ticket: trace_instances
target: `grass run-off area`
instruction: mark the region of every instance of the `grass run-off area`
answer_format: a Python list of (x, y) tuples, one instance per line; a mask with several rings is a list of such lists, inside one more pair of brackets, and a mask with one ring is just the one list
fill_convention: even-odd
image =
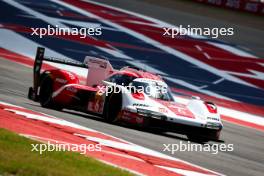
[(134, 175), (128, 172), (111, 166), (103, 163), (94, 159), (80, 154), (75, 152), (67, 152), (58, 151), (46, 152), (41, 155), (37, 152), (32, 150), (31, 144), (35, 144), (39, 142), (37, 142), (21, 136), (12, 132), (0, 128), (0, 175), (3, 176), (127, 176)]

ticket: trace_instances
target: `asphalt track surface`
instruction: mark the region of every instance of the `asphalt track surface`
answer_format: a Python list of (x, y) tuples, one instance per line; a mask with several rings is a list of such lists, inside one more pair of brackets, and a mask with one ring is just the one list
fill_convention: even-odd
[(256, 16), (252, 14), (244, 13), (239, 13), (236, 11), (228, 10), (197, 3), (190, 2), (190, 0), (169, 0), (134, 0), (130, 1), (116, 0), (95, 0), (101, 3), (106, 4), (142, 14), (173, 24), (177, 26), (181, 25), (184, 26), (191, 25), (192, 27), (196, 27), (207, 28), (205, 27), (213, 28), (217, 27), (219, 28), (226, 27), (230, 27), (234, 28), (234, 36), (219, 36), (219, 39), (222, 40), (237, 44), (240, 47), (244, 49), (248, 52), (258, 56), (264, 59), (264, 52), (263, 48), (264, 44), (264, 23), (263, 16)]
[[(32, 83), (32, 68), (20, 65), (6, 60), (0, 57), (0, 101), (2, 101), (22, 106), (26, 108), (45, 113), (85, 126), (126, 140), (134, 143), (163, 153), (164, 148), (163, 144), (179, 144), (180, 142), (187, 143), (185, 136), (178, 134), (169, 133), (159, 134), (155, 134), (126, 127), (108, 124), (103, 121), (98, 117), (88, 115), (80, 114), (76, 112), (64, 110), (63, 112), (43, 108), (37, 103), (30, 101), (26, 98), (28, 88)], [(168, 152), (164, 152), (167, 154), (215, 171), (228, 175), (263, 175), (264, 171), (264, 156), (263, 152), (264, 140), (264, 133), (252, 129), (239, 126), (224, 122), (224, 129), (222, 135), (222, 140), (227, 144), (234, 144), (234, 152), (220, 152), (217, 154), (213, 154), (206, 152), (178, 152), (172, 155)]]

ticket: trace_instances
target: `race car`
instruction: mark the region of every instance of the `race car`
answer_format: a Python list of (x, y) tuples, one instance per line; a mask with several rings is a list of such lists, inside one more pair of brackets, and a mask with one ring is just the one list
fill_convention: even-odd
[[(108, 59), (86, 56), (83, 63), (75, 61), (44, 56), (45, 49), (39, 47), (37, 50), (34, 67), (33, 87), (29, 87), (28, 98), (35, 101), (40, 102), (41, 106), (59, 110), (66, 108), (91, 114), (95, 114), (100, 116), (110, 123), (120, 122), (137, 126), (141, 128), (154, 128), (161, 129), (165, 131), (179, 131), (187, 136), (191, 140), (207, 141), (212, 140), (219, 140), (221, 130), (223, 126), (217, 107), (214, 103), (204, 101), (197, 97), (190, 98), (188, 104), (183, 104), (176, 101), (168, 86), (161, 76), (138, 68), (128, 66), (118, 70), (113, 68)], [(41, 71), (43, 61), (59, 63), (88, 69), (88, 74), (83, 83), (79, 76), (72, 72), (61, 69), (53, 69)]]

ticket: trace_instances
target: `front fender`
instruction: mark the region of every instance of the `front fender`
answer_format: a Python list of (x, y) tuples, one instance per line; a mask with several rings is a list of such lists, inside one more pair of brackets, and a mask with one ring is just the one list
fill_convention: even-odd
[[(221, 119), (220, 115), (218, 111), (212, 112), (211, 113), (206, 105), (207, 102), (197, 99), (191, 99), (187, 105), (188, 109), (190, 109), (192, 113), (194, 113), (196, 117), (202, 119), (200, 120), (208, 121), (206, 122), (211, 121), (221, 123)], [(217, 108), (215, 104), (214, 106)]]

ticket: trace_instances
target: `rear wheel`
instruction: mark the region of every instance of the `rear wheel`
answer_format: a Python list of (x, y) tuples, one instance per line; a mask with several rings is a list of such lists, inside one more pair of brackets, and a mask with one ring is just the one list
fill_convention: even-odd
[(42, 80), (40, 84), (40, 90), (39, 97), (39, 101), (42, 107), (49, 108), (57, 110), (61, 110), (63, 108), (53, 102), (52, 96), (53, 90), (53, 82), (51, 78), (46, 74)]

